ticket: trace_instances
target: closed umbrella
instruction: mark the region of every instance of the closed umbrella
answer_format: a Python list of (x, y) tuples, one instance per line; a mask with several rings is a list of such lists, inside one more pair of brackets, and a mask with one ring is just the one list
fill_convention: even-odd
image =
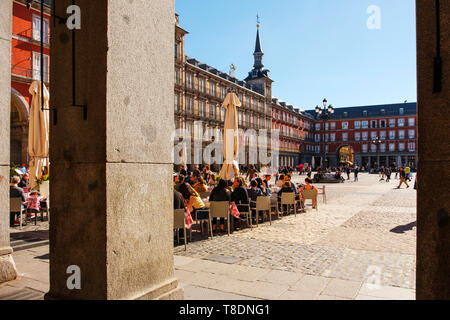
[(226, 109), (226, 115), (225, 117), (223, 146), (224, 162), (223, 166), (220, 172), (221, 179), (230, 180), (239, 175), (238, 153), (239, 147), (238, 134), (239, 136), (238, 119), (238, 114), (236, 108), (241, 106), (241, 103), (235, 93), (228, 93), (223, 103), (222, 107)]
[(312, 164), (311, 165), (313, 171), (315, 168), (315, 158), (313, 155), (312, 160)]
[(30, 157), (30, 185), (33, 189), (37, 187), (37, 181), (41, 176), (44, 167), (48, 166), (49, 150), (49, 116), (48, 112), (49, 102), (49, 93), (44, 84), (44, 109), (48, 109), (43, 111), (41, 105), (41, 90), (39, 81), (34, 81), (30, 86), (29, 91), (32, 96), (29, 124), (28, 147), (28, 153)]

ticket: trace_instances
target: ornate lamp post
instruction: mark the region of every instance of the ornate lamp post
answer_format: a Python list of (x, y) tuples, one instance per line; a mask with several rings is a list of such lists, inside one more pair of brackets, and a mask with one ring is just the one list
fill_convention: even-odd
[(382, 142), (380, 138), (377, 136), (376, 138), (372, 140), (372, 142), (376, 147), (376, 156), (377, 162), (376, 160), (377, 168), (379, 168), (380, 167), (378, 161), (378, 154), (379, 146), (380, 146)]
[[(332, 118), (334, 113), (334, 109), (332, 105), (328, 105), (328, 103), (327, 99), (323, 99), (323, 109), (321, 108), (317, 105), (316, 108), (316, 112), (319, 119), (323, 121), (324, 135), (325, 138), (325, 128), (326, 122)], [(324, 137), (323, 146), (323, 155), (322, 170), (325, 174), (327, 172), (328, 166), (326, 147), (325, 143), (325, 139)]]

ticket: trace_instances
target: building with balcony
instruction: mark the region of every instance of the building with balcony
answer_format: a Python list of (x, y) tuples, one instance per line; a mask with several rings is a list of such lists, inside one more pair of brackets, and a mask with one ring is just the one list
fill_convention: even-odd
[[(40, 80), (41, 66), (41, 56), (40, 52), (41, 32), (40, 0), (36, 0), (28, 4), (27, 0), (13, 0), (12, 44), (11, 77), (11, 162), (16, 163), (27, 162), (28, 156), (27, 148), (28, 146), (28, 121), (31, 99), (32, 97), (29, 91), (30, 84), (35, 80)], [(43, 41), (44, 45), (43, 52), (44, 80), (49, 88), (50, 40), (50, 0), (44, 0)]]
[[(195, 154), (193, 146), (195, 142), (200, 143), (204, 146), (221, 140), (225, 117), (225, 110), (221, 105), (229, 91), (235, 92), (242, 104), (238, 111), (239, 128), (244, 130), (253, 129), (257, 132), (266, 131), (269, 144), (268, 149), (268, 157), (271, 151), (270, 138), (272, 127), (272, 98), (271, 91), (272, 81), (269, 76), (269, 71), (264, 69), (259, 27), (258, 28), (254, 55), (255, 61), (254, 68), (249, 72), (249, 76), (244, 80), (239, 80), (231, 73), (225, 73), (194, 58), (185, 55), (184, 48), (185, 35), (189, 33), (179, 26), (179, 15), (176, 16), (175, 45), (175, 100), (174, 110), (175, 114), (175, 129), (185, 129), (192, 142), (188, 164), (212, 164), (204, 163), (201, 156)], [(245, 161), (240, 161), (241, 166), (249, 164), (251, 157), (255, 156), (251, 150), (252, 141), (242, 133), (240, 138), (241, 144), (245, 145)], [(211, 132), (209, 136), (205, 138), (205, 132)]]
[[(316, 120), (313, 129), (316, 152), (316, 163), (320, 164), (324, 147), (326, 151), (329, 166), (335, 167), (348, 161), (370, 169), (385, 166), (393, 167), (406, 165), (414, 169), (417, 168), (417, 103), (412, 103), (337, 108), (332, 119), (325, 123)], [(314, 110), (306, 111), (313, 117), (317, 116)]]

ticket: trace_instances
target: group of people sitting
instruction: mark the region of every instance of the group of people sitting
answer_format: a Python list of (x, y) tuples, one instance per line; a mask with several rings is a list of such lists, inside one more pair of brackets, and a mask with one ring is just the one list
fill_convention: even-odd
[[(34, 219), (36, 214), (40, 212), (41, 208), (41, 203), (47, 199), (36, 190), (29, 191), (29, 174), (25, 173), (21, 178), (17, 176), (12, 177), (10, 187), (10, 198), (17, 198), (21, 199), (22, 205), (22, 209), (26, 211), (28, 219)], [(20, 226), (21, 212), (10, 212), (10, 227)], [(26, 218), (23, 224), (26, 225)]]
[[(279, 175), (276, 185), (279, 189), (277, 193), (273, 195), (271, 182), (272, 178), (271, 174), (260, 175), (256, 172), (252, 172), (248, 175), (249, 183), (242, 177), (237, 177), (232, 181), (220, 180), (216, 183), (215, 175), (210, 172), (208, 167), (201, 172), (196, 167), (193, 173), (184, 172), (184, 167), (178, 174), (174, 176), (174, 209), (183, 209), (187, 208), (190, 212), (194, 219), (202, 220), (208, 218), (208, 210), (200, 194), (210, 191), (209, 202), (234, 202), (240, 212), (248, 212), (248, 207), (255, 208), (258, 197), (271, 197), (280, 204), (283, 193), (295, 193), (298, 200), (303, 200), (300, 195), (303, 190), (317, 189), (312, 185), (313, 181), (308, 177), (305, 181), (305, 185), (297, 186), (291, 181), (292, 177), (290, 174), (283, 174)], [(213, 231), (217, 231), (217, 219), (213, 219)], [(220, 219), (220, 231), (224, 231), (224, 219)], [(256, 212), (252, 212), (252, 219), (254, 225), (256, 222)], [(208, 178), (211, 174), (214, 175), (214, 179), (208, 179), (208, 183), (204, 178), (205, 174)], [(313, 200), (313, 206), (315, 209), (316, 204)]]

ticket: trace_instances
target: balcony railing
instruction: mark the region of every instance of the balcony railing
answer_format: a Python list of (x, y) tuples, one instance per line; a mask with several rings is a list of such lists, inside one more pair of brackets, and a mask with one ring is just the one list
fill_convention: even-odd
[[(13, 66), (11, 70), (11, 75), (27, 79), (31, 81), (32, 80), (36, 80), (40, 81), (41, 77), (41, 73), (40, 70), (21, 67), (22, 66)], [(44, 72), (44, 82), (49, 83), (49, 74), (48, 72)]]

